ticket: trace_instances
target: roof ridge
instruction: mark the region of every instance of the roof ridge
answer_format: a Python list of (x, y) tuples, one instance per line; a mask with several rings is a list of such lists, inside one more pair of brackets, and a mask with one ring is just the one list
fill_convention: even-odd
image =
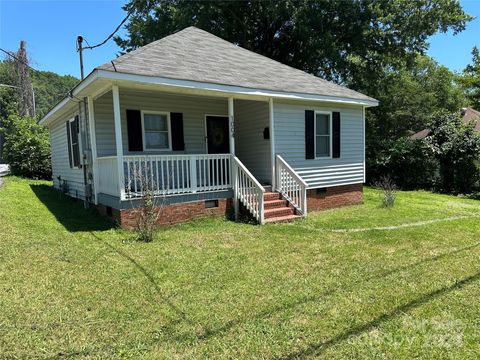
[[(179, 33), (189, 28), (185, 28), (185, 29), (180, 30), (168, 35), (139, 47), (116, 58), (117, 59), (113, 59), (109, 62), (113, 62), (116, 64), (120, 64), (126, 60), (130, 59), (132, 56), (140, 54), (154, 46)], [(105, 64), (95, 67), (98, 68), (109, 63), (105, 63)]]
[[(198, 28), (194, 26), (189, 27), (184, 29), (185, 30), (192, 28), (198, 30), (218, 39), (228, 44), (229, 45), (241, 50), (255, 55), (276, 63), (282, 66), (310, 76), (322, 81), (340, 86), (342, 86), (337, 84), (319, 77), (309, 73), (305, 71), (283, 63), (279, 61), (262, 54), (260, 54), (252, 50), (249, 50), (239, 45), (237, 45), (222, 38), (205, 30)], [(351, 90), (354, 91), (356, 90)]]

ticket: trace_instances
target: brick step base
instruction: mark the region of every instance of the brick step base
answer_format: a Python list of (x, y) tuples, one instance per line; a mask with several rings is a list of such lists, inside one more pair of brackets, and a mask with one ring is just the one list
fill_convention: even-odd
[(265, 219), (265, 223), (273, 223), (292, 222), (298, 220), (302, 218), (302, 216), (298, 215), (288, 215), (286, 216), (273, 217), (271, 218)]

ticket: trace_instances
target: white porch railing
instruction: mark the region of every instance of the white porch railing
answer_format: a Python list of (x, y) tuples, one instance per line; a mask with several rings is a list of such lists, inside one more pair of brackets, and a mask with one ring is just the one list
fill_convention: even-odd
[(261, 225), (264, 223), (264, 188), (248, 170), (237, 157), (233, 157), (233, 167), (232, 176), (235, 180), (234, 193), (234, 201), (240, 201)]
[(97, 192), (106, 194), (114, 196), (119, 196), (118, 190), (119, 188), (118, 175), (117, 160), (117, 156), (111, 156), (107, 157), (101, 157), (96, 159), (98, 166), (97, 165), (98, 173), (98, 188)]
[(145, 189), (145, 184), (153, 191), (155, 195), (172, 195), (212, 191), (219, 191), (226, 190), (231, 188), (230, 170), (231, 154), (196, 154), (194, 155), (162, 155), (128, 156), (123, 156), (125, 179), (125, 193), (127, 198), (141, 197)]
[(277, 189), (283, 196), (287, 200), (305, 217), (307, 214), (307, 204), (306, 191), (307, 185), (305, 182), (290, 166), (281, 156), (277, 155), (276, 158), (276, 183)]

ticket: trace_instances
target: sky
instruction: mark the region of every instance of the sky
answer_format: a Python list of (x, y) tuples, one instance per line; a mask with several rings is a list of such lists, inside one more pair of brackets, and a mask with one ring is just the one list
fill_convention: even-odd
[[(6, 50), (15, 51), (18, 47), (20, 41), (25, 39), (32, 66), (37, 69), (53, 71), (63, 75), (70, 74), (80, 78), (79, 61), (75, 46), (77, 35), (82, 35), (90, 45), (94, 45), (102, 41), (111, 33), (124, 17), (125, 13), (121, 8), (125, 1), (119, 0), (0, 0), (0, 47)], [(471, 51), (474, 45), (480, 46), (480, 0), (461, 0), (461, 4), (466, 12), (478, 18), (468, 23), (465, 31), (455, 36), (451, 32), (444, 34), (438, 34), (428, 39), (431, 45), (427, 53), (440, 63), (455, 71), (461, 71), (471, 60)], [(85, 74), (89, 73), (94, 67), (114, 59), (120, 50), (112, 39), (103, 46), (93, 50), (84, 50), (84, 60)], [(126, 31), (122, 28), (117, 35), (126, 36)]]

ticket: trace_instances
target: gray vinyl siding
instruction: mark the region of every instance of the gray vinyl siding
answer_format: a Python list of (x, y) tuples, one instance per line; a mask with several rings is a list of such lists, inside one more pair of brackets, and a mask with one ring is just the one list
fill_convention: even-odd
[(70, 168), (70, 165), (68, 155), (68, 144), (66, 126), (66, 122), (78, 114), (78, 111), (73, 111), (55, 122), (49, 126), (52, 162), (52, 175), (54, 186), (55, 188), (60, 189), (60, 182), (58, 177), (67, 181), (70, 196), (81, 199), (84, 199), (84, 182), (83, 169), (79, 168)]
[[(364, 147), (363, 110), (361, 106), (334, 105), (336, 106), (326, 105), (322, 106), (317, 103), (301, 102), (274, 101), (275, 147), (276, 153), (282, 156), (290, 165), (307, 183), (309, 187), (319, 188), (358, 183), (364, 183)], [(305, 110), (326, 111), (338, 111), (341, 115), (341, 153), (340, 158), (320, 159), (305, 159)]]
[(236, 155), (244, 164), (251, 173), (262, 183), (271, 183), (271, 167), (270, 140), (265, 140), (263, 136), (264, 129), (269, 126), (269, 106), (268, 102), (236, 100), (234, 104), (235, 114), (235, 139)]
[[(128, 109), (183, 113), (184, 133), (185, 151), (174, 153), (181, 153), (202, 154), (206, 153), (205, 132), (205, 115), (219, 115), (226, 116), (228, 112), (228, 99), (216, 98), (187, 96), (175, 94), (148, 92), (129, 90), (119, 88), (122, 128), (123, 149), (125, 155), (144, 154), (154, 154), (159, 155), (173, 153), (168, 151), (156, 152), (129, 152), (126, 113)], [(94, 102), (95, 122), (97, 146), (97, 153), (99, 157), (116, 155), (115, 135), (112, 92), (108, 92)]]

